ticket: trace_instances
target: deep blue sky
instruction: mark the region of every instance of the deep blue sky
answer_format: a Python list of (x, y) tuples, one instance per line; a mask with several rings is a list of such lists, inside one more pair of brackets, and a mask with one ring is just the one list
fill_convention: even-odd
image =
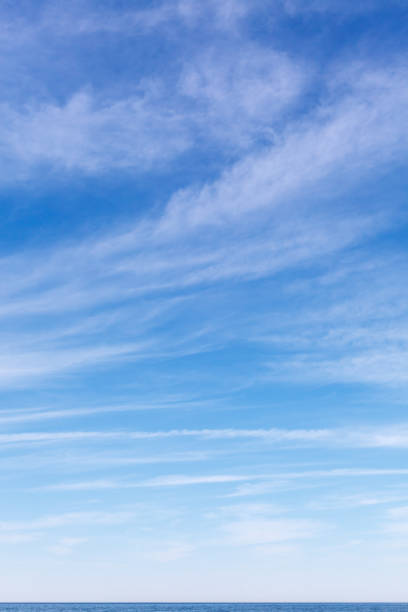
[(0, 232), (0, 356), (1, 599), (10, 601), (301, 600), (407, 600), (406, 565), (408, 545), (408, 491), (406, 394), (408, 382), (407, 197), (408, 108), (407, 7), (406, 1), (290, 0), (183, 0), (163, 2), (0, 2), (0, 138), (2, 221)]

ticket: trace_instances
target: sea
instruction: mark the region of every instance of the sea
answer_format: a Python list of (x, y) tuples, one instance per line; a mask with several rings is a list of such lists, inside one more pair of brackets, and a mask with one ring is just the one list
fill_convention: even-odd
[(301, 603), (1, 603), (0, 612), (408, 612), (408, 603)]

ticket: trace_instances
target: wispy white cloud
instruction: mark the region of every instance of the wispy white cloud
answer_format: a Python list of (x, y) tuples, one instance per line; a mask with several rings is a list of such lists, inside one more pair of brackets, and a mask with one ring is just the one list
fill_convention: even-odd
[(398, 503), (402, 503), (408, 500), (408, 494), (398, 488), (395, 492), (391, 491), (375, 490), (364, 493), (348, 494), (336, 494), (326, 498), (315, 500), (308, 505), (313, 509), (336, 509), (341, 508), (343, 509), (371, 507)]
[[(74, 473), (110, 468), (120, 469), (126, 467), (146, 466), (151, 465), (206, 462), (220, 457), (228, 451), (209, 450), (148, 454), (141, 453), (137, 454), (131, 450), (114, 451), (110, 452), (106, 449), (94, 448), (90, 449), (84, 448), (80, 453), (78, 448), (71, 450), (65, 446), (57, 450), (54, 445), (51, 450), (43, 450), (39, 454), (36, 443), (36, 453), (28, 452), (18, 453), (3, 458), (0, 467), (0, 471), (4, 474), (11, 471), (15, 474), (27, 472), (34, 472), (40, 469), (47, 469), (51, 466), (66, 473)], [(20, 444), (17, 449), (20, 450)]]
[(237, 545), (252, 546), (297, 540), (307, 539), (316, 536), (320, 527), (316, 522), (307, 520), (297, 519), (268, 519), (256, 518), (258, 519), (238, 520), (225, 525), (224, 529), (228, 541), (233, 544)]
[(103, 489), (120, 489), (146, 487), (164, 487), (185, 486), (205, 484), (224, 484), (256, 479), (261, 478), (258, 476), (244, 475), (212, 474), (210, 475), (170, 475), (162, 476), (140, 481), (100, 480), (76, 482), (65, 483), (61, 483), (39, 487), (37, 490), (64, 491), (88, 491)]
[(252, 10), (243, 0), (227, 0), (221, 5), (214, 0), (210, 0), (206, 3), (197, 3), (192, 0), (178, 0), (172, 3), (160, 2), (150, 7), (142, 7), (119, 12), (92, 2), (81, 3), (73, 2), (67, 7), (55, 6), (51, 3), (46, 3), (37, 27), (42, 30), (57, 30), (60, 35), (72, 35), (76, 36), (99, 33), (109, 33), (125, 35), (133, 34), (150, 34), (155, 31), (165, 36), (171, 34), (171, 29), (178, 25), (187, 28), (194, 28), (207, 20), (214, 26), (229, 30)]
[(219, 529), (221, 542), (229, 546), (248, 546), (264, 554), (281, 554), (293, 550), (292, 545), (301, 541), (319, 536), (327, 526), (315, 520), (287, 517), (284, 508), (278, 508), (272, 504), (245, 504), (241, 503), (222, 507), (212, 514), (212, 519), (219, 521)]
[(24, 353), (17, 353), (6, 356), (0, 357), (1, 370), (0, 383), (8, 384), (23, 379), (30, 379), (41, 376), (59, 373), (92, 364), (94, 366), (98, 364), (125, 359), (133, 358), (145, 347), (135, 344), (126, 345), (96, 346), (71, 350), (67, 349), (53, 350), (50, 362), (51, 353), (35, 351)]
[[(208, 406), (208, 400), (198, 400), (190, 398), (176, 398), (173, 400), (169, 397), (167, 401), (147, 398), (145, 402), (121, 403), (109, 405), (100, 404), (88, 407), (79, 407), (75, 406), (64, 408), (50, 407), (38, 408), (32, 407), (8, 409), (4, 409), (0, 411), (0, 425), (4, 425), (13, 424), (65, 419), (90, 416), (108, 413), (121, 413), (126, 412), (130, 413), (142, 411), (161, 410), (169, 410), (177, 408), (200, 408)], [(215, 399), (210, 403), (214, 405)]]
[(173, 562), (190, 556), (194, 550), (194, 546), (190, 544), (181, 542), (171, 542), (169, 543), (162, 543), (156, 547), (152, 546), (150, 550), (146, 554), (146, 558), (163, 563)]
[[(155, 112), (152, 101), (142, 97), (116, 102), (101, 104), (94, 100), (90, 93), (81, 92), (76, 94), (63, 106), (50, 103), (19, 111), (9, 108), (3, 103), (2, 113), (6, 120), (0, 133), (0, 140), (9, 157), (9, 163), (13, 163), (13, 158), (20, 165), (23, 176), (31, 167), (46, 163), (68, 170), (80, 170), (91, 173), (111, 170), (115, 168), (148, 168), (154, 163), (159, 163), (170, 159), (190, 147), (191, 139), (184, 127), (182, 118), (175, 113)], [(21, 145), (24, 133), (25, 146)], [(167, 147), (162, 147), (165, 139)]]
[(17, 533), (0, 533), (0, 542), (3, 544), (24, 544), (28, 542), (34, 541), (38, 538), (37, 534)]
[[(397, 107), (402, 118), (408, 105), (404, 67), (397, 65), (385, 75), (382, 71), (356, 69), (340, 79), (324, 106), (307, 117), (299, 119), (270, 146), (237, 162), (212, 184), (181, 191), (172, 196), (164, 211), (154, 219), (144, 220), (123, 231), (45, 252), (28, 252), (1, 260), (0, 265), (9, 281), (4, 284), (1, 312), (4, 317), (25, 322), (30, 314), (38, 319), (51, 314), (47, 334), (24, 324), (13, 337), (13, 351), (8, 348), (6, 335), (2, 350), (7, 354), (2, 371), (2, 385), (11, 385), (97, 363), (111, 363), (117, 360), (204, 351), (222, 345), (223, 337), (216, 325), (197, 328), (197, 322), (176, 343), (154, 326), (172, 316), (177, 320), (188, 306), (196, 303), (194, 293), (207, 284), (268, 277), (296, 266), (310, 265), (380, 233), (392, 220), (392, 213), (378, 214), (374, 209), (366, 214), (331, 210), (331, 215), (307, 202), (296, 203), (298, 198), (313, 194), (314, 186), (342, 176), (345, 184), (361, 178), (374, 164), (385, 167), (391, 159), (399, 159), (407, 147), (407, 134), (392, 120)], [(321, 359), (314, 369), (317, 377), (347, 380), (366, 380), (370, 369), (378, 374), (377, 379), (384, 383), (404, 379), (404, 366), (398, 366), (401, 356), (399, 351), (384, 350), (385, 358), (370, 353), (355, 356), (354, 361)], [(286, 361), (288, 375), (305, 370), (301, 356)], [(136, 345), (129, 343), (129, 327), (125, 324), (132, 312), (145, 322), (132, 327)], [(14, 126), (12, 132), (19, 142), (30, 142), (30, 127), (25, 126), (22, 140)], [(188, 302), (174, 300), (174, 293), (192, 291)], [(78, 112), (90, 107), (84, 96), (75, 101)], [(105, 145), (102, 150), (122, 161), (127, 158)], [(161, 293), (159, 308), (143, 298)], [(100, 338), (108, 332), (111, 341), (101, 346)], [(41, 144), (52, 154), (53, 147), (44, 142), (41, 129)], [(95, 310), (110, 310), (115, 307), (115, 317)], [(71, 148), (62, 143), (61, 150), (67, 156)], [(66, 338), (69, 328), (72, 347), (68, 348)], [(91, 152), (92, 163), (98, 163), (98, 155)], [(211, 226), (211, 241), (203, 230)], [(290, 214), (283, 208), (292, 199)], [(93, 121), (85, 117), (86, 126), (93, 126)], [(80, 138), (86, 136), (79, 123)], [(239, 331), (229, 330), (229, 339)], [(276, 375), (286, 378), (282, 368)], [(384, 360), (392, 367), (384, 368)], [(63, 348), (57, 345), (64, 338)], [(76, 133), (69, 128), (70, 137)]]
[[(312, 13), (331, 13), (349, 16), (357, 15), (383, 9), (383, 5), (381, 0), (363, 0), (358, 3), (346, 3), (339, 0), (282, 0), (282, 4), (285, 9), (290, 15), (294, 15)], [(399, 0), (391, 0), (390, 5), (398, 5)]]
[(271, 375), (280, 379), (296, 379), (310, 382), (317, 381), (351, 383), (376, 384), (374, 385), (389, 384), (399, 385), (408, 383), (408, 365), (406, 349), (403, 345), (400, 349), (384, 347), (347, 356), (336, 359), (329, 359), (321, 358), (317, 361), (313, 361), (309, 355), (292, 359), (282, 364), (282, 369), (277, 369), (271, 363)]
[[(234, 491), (227, 493), (226, 497), (238, 497), (264, 495), (281, 488), (298, 488), (300, 481), (313, 481), (322, 482), (334, 479), (354, 479), (372, 477), (408, 476), (408, 469), (404, 468), (334, 468), (332, 469), (313, 470), (293, 472), (288, 471), (245, 474), (187, 474), (178, 474), (159, 476), (145, 480), (121, 480), (105, 479), (71, 482), (64, 482), (36, 487), (35, 491), (88, 491), (110, 489), (155, 488), (178, 487), (201, 485), (225, 485), (237, 483), (242, 483)], [(263, 513), (266, 506), (249, 504), (235, 507), (253, 513)], [(355, 502), (354, 505), (373, 505), (380, 503), (388, 503), (387, 498), (382, 502), (378, 499), (368, 498), (362, 498), (361, 503)]]
[[(4, 120), (0, 127), (0, 156), (9, 173), (1, 178), (3, 185), (24, 179), (34, 180), (45, 168), (60, 172), (95, 174), (129, 171), (141, 173), (162, 168), (190, 149), (204, 150), (215, 145), (219, 151), (220, 143), (231, 151), (241, 150), (272, 128), (286, 108), (297, 98), (307, 80), (307, 72), (304, 63), (280, 51), (272, 51), (249, 41), (241, 36), (225, 45), (225, 33), (220, 40), (213, 36), (207, 52), (192, 47), (184, 60), (171, 67), (171, 82), (163, 71), (147, 71), (137, 76), (131, 71), (126, 85), (108, 88), (92, 86), (74, 79), (63, 96), (53, 96), (42, 82), (41, 95), (33, 87), (33, 75), (25, 75), (30, 93), (23, 101), (4, 90), (0, 106)], [(249, 11), (242, 2), (226, 2), (222, 9), (214, 1), (204, 5), (183, 1), (170, 5), (165, 3), (149, 9), (124, 12), (74, 3), (64, 9), (47, 4), (34, 23), (11, 20), (3, 30), (4, 38), (3, 73), (7, 73), (7, 61), (12, 74), (16, 52), (27, 62), (27, 54), (44, 50), (44, 36), (50, 37), (56, 47), (63, 46), (74, 35), (85, 45), (90, 35), (113, 36), (149, 34), (156, 28), (161, 28), (162, 34), (170, 39), (173, 27), (183, 28), (206, 21), (211, 31), (224, 23), (231, 27), (234, 18)]]
[(196, 58), (194, 62), (186, 62), (180, 78), (180, 92), (197, 107), (198, 116), (203, 118), (202, 126), (197, 120), (197, 128), (216, 140), (221, 139), (225, 143), (234, 143), (246, 148), (257, 139), (273, 142), (275, 135), (275, 129), (283, 110), (286, 114), (297, 100), (308, 81), (308, 69), (282, 53), (267, 51), (259, 46), (242, 45), (239, 50), (234, 48), (226, 52), (215, 48)]
[[(342, 75), (326, 105), (294, 125), (277, 141), (276, 145), (259, 154), (250, 156), (226, 171), (218, 181), (198, 191), (188, 191), (176, 195), (170, 203), (165, 223), (170, 225), (178, 224), (195, 226), (205, 224), (216, 225), (255, 210), (274, 207), (286, 197), (294, 197), (300, 190), (309, 189), (318, 181), (323, 181), (335, 172), (350, 181), (360, 178), (375, 164), (382, 165), (402, 154), (406, 147), (408, 134), (400, 130), (393, 120), (392, 111), (397, 103), (404, 115), (408, 90), (405, 86), (405, 68), (397, 65), (392, 71), (386, 73), (364, 66), (350, 68), (347, 75)], [(343, 96), (336, 92), (342, 88)]]
[(408, 427), (406, 423), (388, 426), (328, 429), (314, 430), (280, 429), (276, 428), (266, 429), (179, 429), (151, 431), (71, 431), (0, 433), (0, 444), (16, 444), (49, 442), (107, 440), (151, 440), (171, 438), (201, 438), (208, 441), (249, 439), (250, 440), (263, 440), (268, 443), (301, 445), (370, 448), (388, 447), (405, 448), (408, 444)]
[(128, 411), (131, 412), (137, 410), (150, 409), (152, 406), (145, 405), (141, 406), (133, 405), (122, 405), (118, 405), (93, 407), (85, 408), (78, 408), (74, 407), (65, 409), (43, 409), (43, 410), (32, 408), (22, 409), (4, 410), (0, 411), (0, 424), (5, 425), (15, 423), (22, 423), (40, 421), (56, 420), (68, 418), (73, 418), (108, 413), (124, 412)]
[(394, 519), (408, 519), (408, 506), (398, 506), (400, 507), (396, 507), (389, 510), (389, 516)]
[(259, 477), (259, 482), (247, 482), (240, 485), (232, 492), (226, 495), (231, 498), (253, 496), (268, 495), (275, 491), (282, 489), (286, 490), (308, 487), (310, 482), (324, 483), (333, 479), (355, 479), (371, 477), (372, 478), (396, 476), (395, 477), (408, 476), (408, 470), (404, 468), (334, 468), (326, 470), (314, 470), (294, 472), (285, 472), (270, 474), (267, 476)]
[(59, 556), (66, 556), (71, 554), (78, 545), (82, 544), (88, 540), (86, 538), (72, 537), (62, 537), (56, 544), (47, 548), (52, 553)]
[(385, 521), (383, 524), (383, 531), (393, 542), (398, 547), (406, 547), (408, 540), (408, 508), (407, 504), (402, 506), (397, 506), (390, 508), (386, 514)]
[(87, 481), (71, 483), (60, 483), (55, 485), (51, 485), (39, 488), (38, 490), (68, 491), (87, 491), (108, 489), (117, 488), (125, 488), (134, 486), (128, 483), (119, 483), (111, 480), (107, 480), (99, 479), (100, 480)]
[(0, 533), (44, 530), (74, 525), (111, 525), (120, 524), (129, 521), (134, 517), (134, 513), (130, 512), (93, 512), (86, 511), (82, 512), (75, 512), (50, 515), (46, 515), (36, 519), (16, 521), (4, 520), (0, 520)]
[[(233, 475), (217, 474), (215, 475), (194, 476), (182, 475), (174, 475), (157, 477), (139, 483), (139, 486), (150, 487), (184, 486), (186, 485), (205, 484), (219, 484), (249, 480), (254, 477), (243, 475)], [(259, 478), (256, 475), (255, 478)]]
[(190, 437), (212, 440), (228, 440), (245, 438), (254, 439), (264, 439), (274, 443), (297, 442), (302, 443), (307, 442), (332, 441), (343, 434), (326, 430), (283, 430), (271, 428), (273, 429), (211, 429), (187, 429), (160, 431), (75, 431), (0, 433), (0, 443), (6, 444), (21, 443), (77, 441), (84, 440), (105, 440), (114, 439), (147, 440)]

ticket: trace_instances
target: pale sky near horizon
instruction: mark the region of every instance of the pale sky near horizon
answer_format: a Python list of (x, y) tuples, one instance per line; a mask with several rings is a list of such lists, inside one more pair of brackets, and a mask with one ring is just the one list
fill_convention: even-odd
[(0, 150), (2, 199), (0, 313), (0, 601), (407, 601), (408, 560), (408, 285), (407, 281), (408, 7), (407, 0), (139, 0), (0, 0), (1, 92)]

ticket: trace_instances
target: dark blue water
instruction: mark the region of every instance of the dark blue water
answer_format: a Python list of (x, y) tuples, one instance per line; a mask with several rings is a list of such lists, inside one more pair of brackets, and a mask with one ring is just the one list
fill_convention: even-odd
[(349, 603), (345, 604), (301, 603), (292, 604), (266, 603), (253, 604), (249, 603), (242, 604), (232, 603), (209, 603), (205, 604), (177, 603), (168, 604), (164, 603), (71, 603), (5, 603), (0, 605), (0, 612), (408, 612), (408, 604), (402, 603), (381, 603), (359, 604)]

